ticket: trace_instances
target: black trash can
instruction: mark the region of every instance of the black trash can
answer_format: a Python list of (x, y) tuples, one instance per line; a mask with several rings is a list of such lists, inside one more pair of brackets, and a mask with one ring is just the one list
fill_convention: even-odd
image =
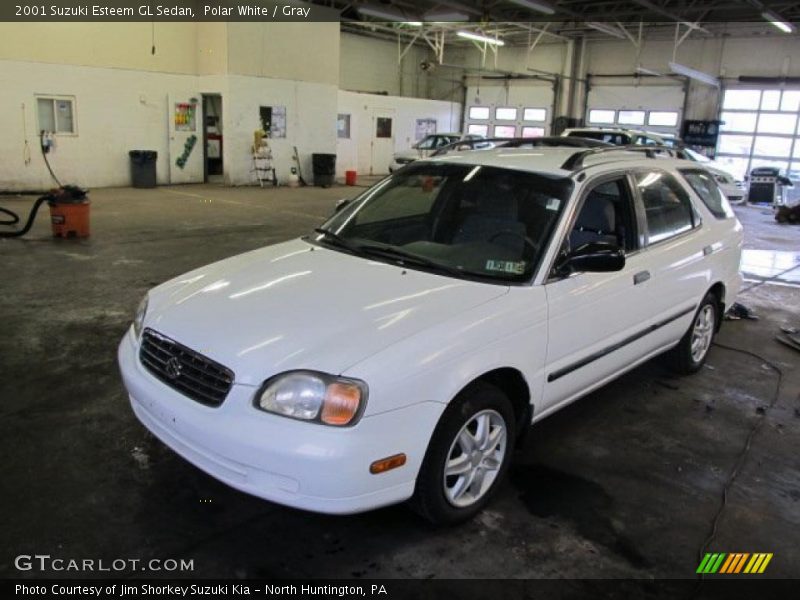
[(329, 187), (334, 183), (336, 159), (336, 154), (328, 154), (314, 153), (312, 156), (312, 166), (314, 182), (314, 186)]
[(156, 166), (157, 152), (149, 150), (133, 150), (129, 152), (132, 182), (132, 186), (136, 188), (153, 188), (157, 186), (156, 173)]

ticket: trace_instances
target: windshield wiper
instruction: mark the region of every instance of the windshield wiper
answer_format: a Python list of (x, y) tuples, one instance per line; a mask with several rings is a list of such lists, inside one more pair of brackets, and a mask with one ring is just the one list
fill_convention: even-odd
[(423, 256), (409, 252), (397, 247), (371, 244), (362, 244), (357, 248), (365, 254), (371, 254), (396, 259), (400, 264), (419, 266), (446, 273), (456, 277), (462, 277), (466, 275), (477, 275), (457, 267), (449, 266), (435, 261)]
[(314, 232), (324, 235), (329, 241), (338, 246), (349, 250), (353, 252), (357, 252), (361, 249), (359, 245), (343, 237), (334, 231), (320, 227), (314, 229)]

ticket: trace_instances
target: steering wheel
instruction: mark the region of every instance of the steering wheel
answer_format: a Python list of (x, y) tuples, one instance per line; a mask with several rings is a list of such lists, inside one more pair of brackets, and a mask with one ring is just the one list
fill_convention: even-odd
[(534, 251), (534, 254), (538, 253), (540, 245), (534, 242), (531, 238), (525, 234), (510, 229), (506, 229), (498, 232), (494, 234), (489, 238), (489, 243), (494, 242), (495, 239), (503, 235), (509, 235), (523, 240), (524, 244), (529, 247)]

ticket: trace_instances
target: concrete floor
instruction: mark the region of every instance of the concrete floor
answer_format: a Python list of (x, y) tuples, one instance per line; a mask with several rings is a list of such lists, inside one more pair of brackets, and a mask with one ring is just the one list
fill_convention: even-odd
[[(194, 577), (338, 577), (691, 578), (721, 502), (722, 491), (753, 427), (759, 427), (732, 485), (710, 551), (774, 552), (766, 577), (800, 577), (800, 412), (798, 354), (772, 340), (781, 324), (800, 326), (800, 288), (760, 284), (740, 297), (762, 320), (725, 322), (719, 342), (759, 353), (784, 371), (780, 395), (771, 409), (777, 375), (759, 359), (715, 346), (705, 369), (694, 377), (675, 378), (657, 361), (648, 363), (536, 426), (495, 503), (474, 521), (454, 529), (433, 530), (402, 505), (352, 517), (328, 517), (288, 509), (231, 490), (179, 458), (146, 432), (132, 415), (116, 369), (115, 350), (141, 297), (149, 287), (203, 264), (308, 232), (331, 212), (334, 200), (353, 194), (352, 188), (263, 189), (208, 186), (161, 187), (155, 190), (105, 189), (92, 191), (93, 236), (87, 241), (52, 240), (44, 216), (25, 239), (0, 240), (5, 282), (0, 299), (0, 399), (0, 446), (4, 460), (0, 489), (0, 511), (5, 516), (0, 537), (0, 577), (36, 576), (14, 571), (13, 556), (38, 553), (70, 558), (194, 558)], [(800, 227), (776, 225), (760, 208), (737, 208), (746, 227), (749, 249), (797, 250)], [(0, 198), (0, 205), (25, 211), (32, 199)]]

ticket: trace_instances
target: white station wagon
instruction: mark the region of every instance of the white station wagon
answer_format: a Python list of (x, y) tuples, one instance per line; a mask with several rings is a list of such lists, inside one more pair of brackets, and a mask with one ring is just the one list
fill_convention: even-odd
[(281, 504), (324, 513), (354, 513), (407, 500), (424, 516), (437, 523), (454, 523), (473, 516), (491, 499), (507, 470), (515, 444), (530, 425), (652, 357), (668, 351), (676, 369), (688, 373), (701, 368), (724, 311), (738, 293), (742, 229), (712, 176), (695, 163), (616, 148), (500, 148), (416, 161), (347, 203), (313, 234), (208, 265), (150, 290), (119, 347), (119, 363), (135, 414), (150, 431), (191, 463), (232, 487)]

